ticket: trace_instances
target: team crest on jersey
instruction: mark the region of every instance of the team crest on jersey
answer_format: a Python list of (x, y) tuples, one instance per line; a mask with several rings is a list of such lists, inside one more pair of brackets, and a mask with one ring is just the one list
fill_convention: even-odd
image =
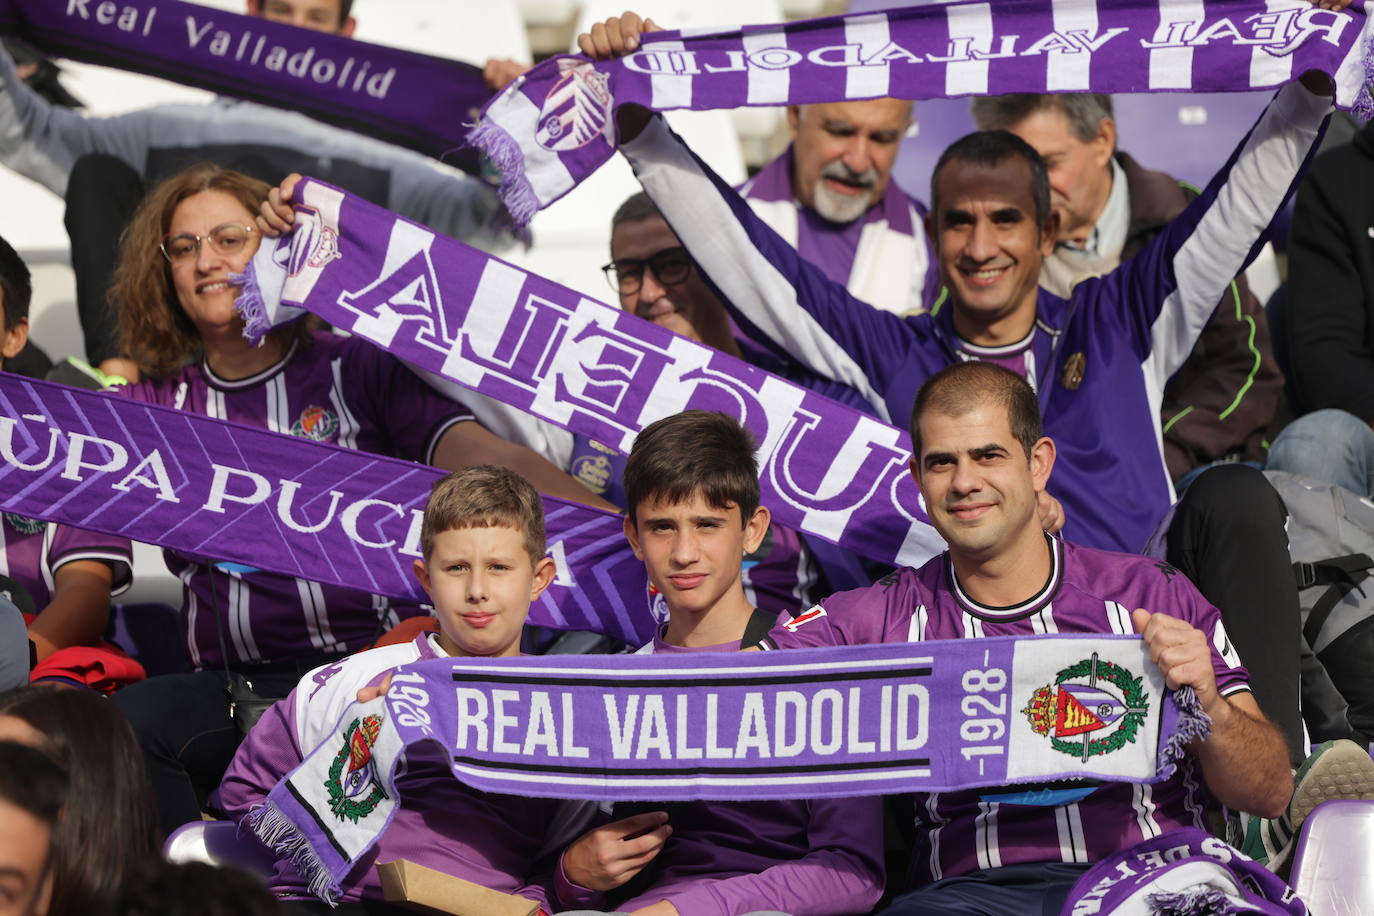
[(608, 134), (612, 103), (607, 74), (598, 72), (593, 63), (566, 58), (558, 60), (561, 77), (551, 88), (541, 108), (536, 127), (535, 140), (541, 146), (551, 151), (563, 152), (581, 148), (600, 136)]
[(10, 513), (5, 513), (5, 519), (15, 530), (24, 535), (34, 535), (42, 532), (46, 526), (46, 522)]
[(332, 441), (338, 432), (339, 422), (336, 414), (325, 408), (317, 406), (311, 406), (303, 410), (299, 418), (292, 424), (290, 432), (295, 436), (319, 442)]
[(380, 802), (388, 798), (380, 781), (372, 751), (381, 729), (382, 715), (370, 715), (364, 718), (353, 720), (343, 732), (344, 741), (329, 769), (325, 785), (330, 797), (329, 808), (337, 818), (357, 823), (371, 814)]
[(1055, 750), (1078, 757), (1085, 763), (1090, 756), (1110, 754), (1135, 741), (1139, 729), (1146, 719), (1149, 701), (1143, 689), (1142, 678), (1133, 676), (1128, 670), (1111, 662), (1100, 660), (1096, 652), (1090, 657), (1059, 671), (1054, 684), (1036, 688), (1023, 711), (1033, 730), (1048, 739)]
[(822, 605), (816, 605), (783, 624), (783, 628), (790, 632), (795, 632), (800, 626), (818, 619), (827, 616), (826, 611)]

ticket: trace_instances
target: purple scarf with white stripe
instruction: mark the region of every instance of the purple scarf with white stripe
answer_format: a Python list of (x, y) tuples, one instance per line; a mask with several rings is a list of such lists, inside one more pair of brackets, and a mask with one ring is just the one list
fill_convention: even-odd
[(596, 63), (568, 55), (544, 62), (490, 103), (470, 139), (503, 171), (502, 194), (511, 212), (522, 223), (567, 192), (615, 153), (614, 108), (629, 102), (660, 110), (803, 104), (890, 96), (919, 99), (1029, 92), (1241, 91), (1280, 86), (1309, 69), (1333, 75), (1337, 107), (1369, 111), (1369, 27), (1361, 0), (1342, 12), (1324, 11), (1301, 0), (1026, 0), (1013, 3), (961, 0), (888, 11), (711, 32), (670, 31), (647, 35), (640, 49), (624, 58)]

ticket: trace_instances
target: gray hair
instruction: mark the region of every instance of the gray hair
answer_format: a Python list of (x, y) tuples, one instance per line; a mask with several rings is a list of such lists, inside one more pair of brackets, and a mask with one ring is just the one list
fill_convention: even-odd
[(1090, 93), (1044, 94), (1018, 93), (1005, 95), (974, 98), (971, 103), (971, 113), (979, 130), (1008, 130), (1037, 111), (1055, 108), (1063, 112), (1074, 135), (1082, 142), (1089, 142), (1097, 136), (1099, 126), (1104, 119), (1114, 118), (1111, 95)]

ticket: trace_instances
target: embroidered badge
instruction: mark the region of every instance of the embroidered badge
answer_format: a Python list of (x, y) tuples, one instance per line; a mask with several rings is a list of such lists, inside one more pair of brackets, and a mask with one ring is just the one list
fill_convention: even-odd
[(320, 442), (332, 441), (337, 433), (339, 424), (336, 414), (326, 408), (315, 406), (311, 406), (303, 410), (299, 418), (293, 423), (290, 431), (292, 435)]
[(5, 518), (14, 529), (23, 535), (34, 535), (42, 532), (46, 526), (46, 522), (10, 513), (5, 513)]
[(574, 461), (571, 475), (581, 482), (598, 495), (605, 493), (610, 479), (611, 471), (611, 462), (605, 455), (584, 455)]
[(1048, 738), (1054, 750), (1086, 760), (1092, 756), (1110, 754), (1135, 741), (1139, 728), (1145, 721), (1148, 710), (1148, 699), (1143, 689), (1142, 680), (1117, 664), (1100, 660), (1096, 652), (1090, 657), (1059, 671), (1054, 684), (1036, 688), (1023, 711), (1035, 733)]
[(344, 731), (345, 739), (328, 772), (325, 785), (330, 797), (329, 808), (337, 818), (357, 823), (371, 814), (378, 804), (387, 797), (376, 772), (372, 751), (382, 725), (382, 716), (371, 715), (361, 719), (354, 719)]
[(535, 139), (540, 146), (555, 152), (563, 152), (581, 148), (609, 131), (612, 101), (608, 85), (608, 75), (597, 71), (591, 62), (578, 62), (570, 58), (558, 61), (562, 76), (551, 88), (542, 106), (536, 126)]
[(1086, 366), (1086, 358), (1084, 352), (1078, 352), (1070, 355), (1066, 361), (1061, 376), (1061, 380), (1063, 387), (1069, 390), (1077, 390), (1081, 385), (1084, 379)]

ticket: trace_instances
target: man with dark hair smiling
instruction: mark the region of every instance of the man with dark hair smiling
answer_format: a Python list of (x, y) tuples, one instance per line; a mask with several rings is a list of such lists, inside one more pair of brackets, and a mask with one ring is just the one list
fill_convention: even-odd
[(915, 798), (916, 842), (913, 856), (918, 887), (884, 912), (898, 916), (950, 913), (1054, 913), (1088, 865), (1171, 831), (1202, 827), (1202, 811), (1212, 798), (1234, 809), (1272, 817), (1285, 810), (1292, 788), (1283, 738), (1259, 710), (1217, 611), (1176, 570), (1143, 557), (1096, 550), (1047, 536), (1039, 526), (1034, 507), (1056, 464), (1057, 444), (1042, 433), (1037, 396), (1024, 379), (1001, 367), (975, 361), (953, 365), (934, 374), (919, 390), (911, 416), (912, 470), (932, 522), (950, 548), (918, 569), (901, 569), (870, 587), (830, 596), (805, 615), (772, 629), (761, 647), (773, 649), (1055, 633), (1140, 633), (1170, 689), (1191, 688), (1213, 725), (1209, 738), (1189, 744), (1189, 758), (1167, 779), (1150, 785), (1111, 783), (1071, 798), (1033, 804), (978, 790), (918, 794)]

